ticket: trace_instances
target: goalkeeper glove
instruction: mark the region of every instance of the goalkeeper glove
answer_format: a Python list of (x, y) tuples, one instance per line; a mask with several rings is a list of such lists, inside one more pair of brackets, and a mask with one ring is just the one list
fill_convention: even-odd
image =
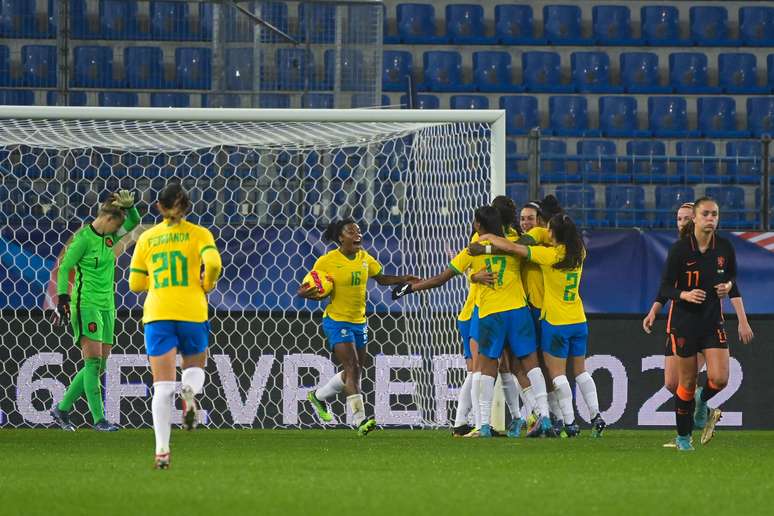
[(69, 324), (71, 319), (70, 302), (70, 296), (67, 294), (60, 294), (58, 298), (57, 306), (53, 318), (53, 322), (54, 326), (65, 326)]
[(130, 209), (134, 204), (134, 194), (128, 190), (121, 190), (113, 195), (113, 205), (121, 208), (122, 209)]
[(402, 283), (395, 287), (392, 291), (392, 299), (397, 300), (406, 295), (414, 292), (411, 283)]

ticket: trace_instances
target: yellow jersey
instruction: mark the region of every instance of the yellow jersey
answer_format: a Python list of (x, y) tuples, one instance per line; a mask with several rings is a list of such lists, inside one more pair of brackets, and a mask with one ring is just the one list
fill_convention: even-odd
[[(521, 275), (522, 273), (522, 282), (529, 302), (533, 307), (542, 308), (543, 304), (544, 292), (543, 277), (540, 265), (527, 261), (522, 264)], [(528, 231), (526, 235), (532, 238), (537, 245), (549, 245), (551, 240), (549, 231), (545, 228), (537, 226)]]
[[(476, 305), (477, 291), (478, 284), (470, 281), (470, 277), (475, 271), (469, 270), (471, 271), (464, 271), (468, 282), (469, 290), (464, 304), (458, 316), (458, 321), (467, 321), (471, 319), (473, 311)], [(478, 239), (478, 233), (474, 233), (471, 238), (470, 243), (475, 243)], [(452, 261), (454, 264), (456, 259), (458, 264), (459, 263), (459, 253)], [(465, 252), (467, 251), (462, 251), (460, 254)]]
[[(144, 304), (143, 323), (164, 320), (195, 322), (205, 322), (208, 318), (208, 308), (206, 292), (212, 289), (221, 269), (221, 260), (212, 235), (208, 229), (181, 219), (179, 223), (172, 225), (165, 221), (154, 226), (141, 234), (136, 244), (130, 266), (130, 288), (135, 291), (147, 288), (148, 294)], [(202, 280), (202, 264), (205, 268)]]
[(585, 312), (578, 290), (582, 274), (582, 265), (576, 269), (567, 271), (554, 268), (553, 265), (564, 259), (565, 249), (563, 245), (555, 247), (529, 246), (528, 260), (539, 265), (542, 272), (544, 283), (544, 298), (540, 317), (553, 325), (565, 325), (586, 322)]
[(314, 265), (314, 269), (324, 271), (333, 278), (334, 288), (330, 297), (330, 301), (325, 310), (324, 315), (338, 322), (348, 322), (358, 324), (366, 322), (365, 314), (366, 304), (367, 282), (370, 277), (378, 276), (382, 271), (382, 265), (366, 251), (360, 249), (353, 259), (347, 258), (339, 249), (335, 249), (318, 258)]

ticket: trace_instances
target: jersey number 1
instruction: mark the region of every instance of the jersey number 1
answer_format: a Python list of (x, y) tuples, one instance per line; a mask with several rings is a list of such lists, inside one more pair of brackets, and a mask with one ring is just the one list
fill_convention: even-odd
[[(151, 256), (152, 262), (155, 264), (160, 261), (160, 266), (154, 270), (153, 274), (154, 282), (154, 288), (165, 288), (169, 286), (181, 286), (185, 287), (188, 286), (188, 265), (187, 258), (179, 251), (173, 251), (169, 253), (157, 253)], [(169, 270), (169, 277), (160, 277)]]

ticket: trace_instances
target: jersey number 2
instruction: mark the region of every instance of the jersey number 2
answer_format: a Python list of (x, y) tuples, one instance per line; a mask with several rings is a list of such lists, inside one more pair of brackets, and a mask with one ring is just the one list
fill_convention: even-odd
[[(169, 286), (181, 286), (185, 287), (188, 286), (188, 265), (187, 258), (179, 251), (173, 251), (169, 253), (157, 253), (151, 256), (154, 267), (157, 262), (161, 264), (153, 271), (154, 284), (154, 288), (165, 288)], [(161, 277), (169, 270), (169, 277)]]
[(576, 300), (576, 291), (578, 284), (578, 273), (567, 273), (566, 278), (568, 282), (564, 290), (564, 295), (563, 299), (570, 302)]

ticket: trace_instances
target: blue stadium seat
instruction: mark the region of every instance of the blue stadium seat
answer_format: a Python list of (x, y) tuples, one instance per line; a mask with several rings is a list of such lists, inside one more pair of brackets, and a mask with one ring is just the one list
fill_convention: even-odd
[(190, 99), (188, 94), (182, 93), (160, 93), (156, 92), (150, 94), (150, 103), (151, 107), (190, 107)]
[(527, 45), (546, 44), (545, 39), (535, 37), (533, 13), (532, 7), (528, 5), (516, 5), (509, 4), (495, 6), (495, 34), (499, 44), (508, 45)]
[(30, 90), (0, 90), (0, 105), (35, 105), (34, 92)]
[(492, 44), (496, 42), (496, 38), (486, 36), (483, 7), (481, 5), (467, 4), (448, 4), (445, 9), (446, 27), (446, 34), (452, 44), (472, 44), (477, 45), (488, 44)]
[[(416, 103), (415, 109), (439, 109), (440, 105), (440, 100), (436, 95), (426, 94), (418, 94), (415, 101)], [(408, 98), (405, 94), (400, 97), (400, 102), (404, 109), (408, 107)]]
[(43, 45), (26, 45), (21, 48), (22, 73), (21, 86), (38, 87), (55, 87), (57, 82), (57, 51), (55, 46)]
[(98, 102), (99, 106), (112, 107), (138, 107), (138, 97), (136, 93), (124, 92), (100, 92), (98, 95)]
[(739, 28), (740, 36), (744, 43), (749, 46), (760, 47), (774, 46), (774, 8), (765, 6), (747, 6), (740, 8), (738, 13), (739, 21)]
[(73, 86), (78, 87), (103, 88), (107, 88), (119, 86), (113, 78), (113, 48), (105, 46), (82, 46), (74, 48), (74, 60), (75, 64), (74, 69)]
[(91, 26), (88, 22), (88, 18), (86, 4), (86, 0), (69, 0), (70, 22), (70, 30), (72, 39), (95, 39), (101, 36), (99, 29), (93, 30)]
[(706, 195), (716, 200), (719, 206), (720, 212), (720, 227), (729, 228), (742, 228), (748, 226), (745, 210), (745, 193), (743, 188), (738, 186), (711, 186), (706, 188)]
[(311, 81), (310, 71), (314, 69), (312, 54), (305, 49), (295, 48), (285, 48), (283, 49), (278, 49), (276, 55), (276, 64), (278, 72), (278, 81), (277, 88), (281, 90), (301, 90), (308, 86), (307, 82)]
[(351, 102), (351, 108), (365, 108), (380, 107), (380, 101), (382, 106), (389, 105), (389, 98), (383, 95), (382, 95), (381, 99), (375, 99), (373, 93), (352, 93)]
[[(64, 104), (71, 106), (87, 106), (87, 96), (86, 92), (80, 91), (69, 91), (68, 96), (69, 104)], [(59, 92), (55, 91), (48, 91), (46, 97), (46, 101), (48, 106), (56, 106), (59, 98)]]
[(585, 93), (616, 93), (624, 91), (622, 87), (611, 85), (611, 79), (610, 60), (608, 54), (604, 52), (573, 52), (571, 55), (571, 65), (573, 81), (578, 92)]
[(382, 91), (405, 91), (408, 87), (408, 76), (413, 73), (413, 60), (411, 52), (405, 51), (394, 51), (391, 50), (383, 52)]
[(435, 10), (433, 5), (425, 4), (418, 4), (406, 3), (408, 4), (397, 4), (397, 27), (398, 33), (403, 43), (418, 44), (438, 44), (447, 42), (448, 38), (444, 36), (440, 36), (436, 35), (436, 25)]
[(0, 45), (0, 86), (9, 86), (12, 84), (11, 77), (11, 66), (10, 51), (8, 46), (4, 45)]
[(212, 39), (212, 4), (207, 2), (203, 2), (199, 4), (198, 13), (198, 19), (193, 31), (193, 39), (201, 41), (208, 41)]
[(128, 88), (149, 89), (166, 88), (174, 85), (168, 84), (164, 77), (162, 49), (158, 47), (126, 47), (124, 51), (124, 57), (125, 75)]
[(530, 129), (541, 126), (538, 113), (538, 102), (536, 97), (532, 96), (501, 96), (499, 102), (499, 108), (506, 110), (506, 133), (509, 135), (524, 135), (528, 133)]
[(769, 54), (767, 58), (768, 82), (768, 88), (774, 93), (774, 54)]
[(254, 82), (254, 66), (253, 47), (246, 48), (227, 48), (225, 51), (225, 86), (226, 90), (253, 90)]
[(681, 93), (719, 93), (721, 88), (709, 86), (709, 81), (707, 69), (707, 57), (705, 53), (683, 52), (670, 54), (669, 58), (670, 74), (670, 83), (676, 92)]
[(313, 43), (334, 43), (336, 30), (336, 6), (331, 4), (300, 3), (298, 8), (299, 16), (298, 22), (299, 34), (301, 41)]
[(635, 97), (605, 96), (599, 98), (599, 121), (600, 131), (603, 136), (612, 137), (647, 137), (651, 135), (650, 131), (638, 129), (637, 104)]
[(141, 35), (138, 28), (138, 9), (137, 2), (133, 0), (100, 0), (99, 8), (100, 30), (101, 38), (106, 39), (140, 39)]
[(669, 182), (668, 171), (668, 163), (666, 155), (666, 147), (664, 143), (660, 141), (650, 140), (628, 141), (626, 145), (627, 161), (627, 169), (628, 173), (632, 174), (633, 178), (636, 183), (665, 183)]
[(579, 6), (573, 5), (548, 5), (543, 7), (544, 35), (550, 45), (564, 45), (581, 46), (593, 44), (593, 40), (589, 38), (582, 38), (581, 10)]
[(631, 182), (631, 175), (627, 173), (619, 173), (617, 170), (616, 149), (616, 145), (614, 141), (606, 140), (581, 140), (577, 142), (576, 150), (579, 162), (579, 169), (584, 182)]
[(0, 0), (0, 37), (13, 38), (31, 38), (38, 37), (36, 22), (36, 10), (34, 1), (24, 0)]
[(670, 93), (673, 91), (671, 86), (662, 86), (659, 74), (659, 58), (655, 53), (643, 52), (631, 52), (629, 53), (621, 53), (620, 58), (621, 82), (628, 93)]
[(567, 154), (566, 140), (556, 140), (540, 139), (540, 180), (544, 183), (550, 183), (581, 182), (581, 174), (576, 170), (570, 170), (567, 165), (570, 157)]
[(685, 98), (681, 97), (668, 97), (648, 97), (648, 110), (649, 130), (657, 137), (697, 137), (700, 133), (697, 131), (689, 130), (687, 115), (687, 104)]
[[(341, 90), (346, 91), (351, 91), (362, 90), (365, 85), (365, 75), (364, 60), (362, 51), (358, 49), (342, 49), (339, 54), (340, 86)], [(334, 84), (336, 65), (336, 50), (331, 49), (325, 51), (324, 57), (325, 69), (325, 77), (322, 85), (319, 85), (319, 89), (332, 89)]]
[(774, 97), (753, 97), (747, 99), (747, 118), (748, 128), (754, 137), (762, 137), (763, 135), (774, 136)]
[(394, 33), (389, 30), (389, 25), (388, 21), (389, 19), (387, 9), (385, 5), (382, 5), (383, 13), (383, 44), (386, 45), (400, 44), (400, 36)]
[(497, 51), (482, 51), (473, 53), (473, 72), (474, 82), (478, 90), (484, 92), (519, 92), (524, 90), (519, 86), (512, 83), (511, 56), (509, 52)]
[(705, 182), (720, 182), (721, 180), (718, 171), (718, 166), (719, 162), (715, 153), (715, 145), (711, 141), (702, 140), (698, 141), (679, 141), (676, 145), (676, 173), (688, 183)]
[(687, 202), (692, 202), (696, 199), (693, 187), (687, 186), (666, 186), (660, 185), (655, 187), (655, 217), (654, 222), (657, 227), (668, 228), (674, 228), (676, 224), (676, 213), (680, 206)]
[(700, 97), (697, 102), (698, 120), (698, 128), (704, 136), (711, 138), (740, 138), (749, 137), (750, 133), (749, 131), (737, 129), (736, 114), (736, 107), (734, 99), (730, 97), (711, 96), (713, 97)]
[(268, 93), (261, 93), (259, 99), (259, 108), (280, 108), (285, 109), (290, 107), (290, 96), (286, 94)]
[[(227, 42), (251, 42), (254, 38), (254, 22), (242, 13), (234, 6), (228, 5), (228, 3), (222, 6), (221, 15), (223, 19), (225, 38)], [(250, 12), (253, 12), (254, 4), (252, 2), (246, 6)], [(206, 30), (212, 34), (212, 27), (207, 27)]]
[(211, 86), (211, 54), (212, 52), (210, 48), (177, 48), (175, 51), (176, 73), (177, 87), (181, 89), (209, 89)]
[(559, 185), (556, 189), (555, 194), (560, 204), (564, 210), (574, 221), (578, 226), (583, 227), (594, 226), (598, 224), (595, 212), (595, 192), (593, 187), (589, 185)]
[(460, 53), (455, 51), (429, 51), (424, 53), (423, 59), (424, 63), (424, 83), (418, 88), (423, 90), (444, 92), (445, 91), (473, 91), (473, 85), (463, 84), (461, 57)]
[[(289, 27), (288, 5), (284, 2), (260, 2), (260, 8), (261, 18), (268, 22), (275, 27), (286, 34), (290, 34)], [(275, 43), (277, 42), (284, 43), (287, 41), (272, 30), (261, 30), (260, 41), (264, 43)], [(304, 29), (299, 25), (299, 32)]]
[(679, 19), (679, 13), (677, 8), (673, 6), (660, 5), (656, 6), (645, 6), (641, 8), (641, 26), (642, 38), (646, 44), (653, 46), (683, 46), (692, 45), (691, 40), (684, 40), (680, 38)]
[(757, 64), (755, 55), (750, 53), (720, 53), (718, 59), (719, 66), (718, 75), (719, 85), (725, 93), (766, 93), (768, 88), (758, 86), (757, 75)]
[(549, 127), (550, 133), (556, 136), (569, 136), (580, 137), (599, 136), (599, 131), (590, 129), (588, 119), (587, 100), (585, 96), (551, 96), (549, 99)]
[(642, 44), (642, 42), (632, 36), (631, 17), (629, 7), (622, 5), (597, 5), (592, 8), (593, 30), (593, 36), (597, 44), (602, 45), (621, 46)]
[(450, 109), (489, 109), (488, 97), (482, 95), (453, 95), (450, 99)]
[(726, 143), (726, 158), (723, 160), (726, 165), (726, 174), (732, 178), (734, 182), (741, 184), (760, 184), (762, 175), (762, 145), (760, 141), (752, 140), (741, 140), (739, 141), (730, 141)]
[[(506, 142), (506, 183), (524, 183), (528, 180), (526, 165), (527, 155), (523, 154), (518, 154), (518, 149), (516, 141), (509, 139)], [(516, 202), (518, 208), (526, 203), (522, 203)], [(527, 195), (526, 190), (524, 195)]]
[(155, 40), (187, 40), (192, 39), (191, 33), (188, 26), (188, 4), (184, 2), (170, 1), (152, 1), (150, 4), (150, 23), (151, 37)]
[[(242, 97), (238, 94), (224, 94), (219, 96), (206, 94), (201, 94), (201, 106), (206, 107), (240, 108), (242, 107)], [(269, 94), (262, 93), (261, 96)]]
[(734, 47), (740, 45), (741, 41), (729, 38), (728, 13), (726, 8), (721, 6), (694, 6), (690, 8), (690, 36), (695, 45), (700, 46), (723, 46)]
[(506, 190), (505, 195), (513, 200), (518, 208), (526, 204), (529, 200), (529, 194), (528, 187), (522, 182), (513, 182), (511, 183), (506, 183)]
[(611, 185), (605, 187), (605, 194), (606, 216), (608, 224), (613, 227), (625, 228), (634, 227), (648, 227), (650, 224), (648, 220), (644, 202), (645, 194), (643, 187), (639, 186), (619, 185)]
[(560, 54), (553, 52), (529, 51), (522, 54), (522, 73), (524, 85), (527, 91), (534, 92), (569, 93), (573, 91), (572, 85), (565, 85), (561, 83), (560, 62)]
[(330, 109), (334, 108), (334, 95), (326, 93), (307, 93), (302, 96), (302, 108), (309, 109), (317, 109), (321, 108)]

